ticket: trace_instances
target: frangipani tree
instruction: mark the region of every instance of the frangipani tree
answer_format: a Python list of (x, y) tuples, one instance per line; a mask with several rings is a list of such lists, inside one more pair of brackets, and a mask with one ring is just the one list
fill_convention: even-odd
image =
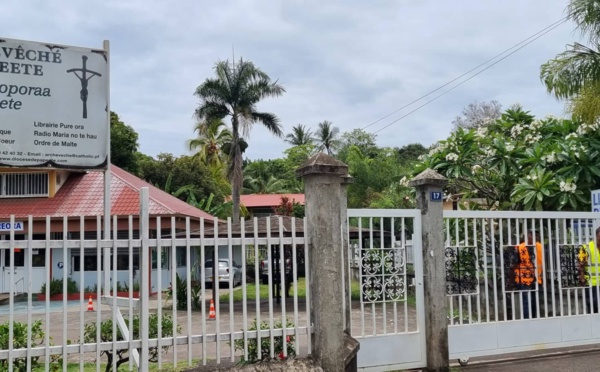
[(464, 199), (479, 198), (486, 200), (484, 207), (505, 210), (588, 210), (590, 190), (600, 187), (600, 136), (598, 124), (583, 124), (550, 116), (540, 120), (517, 107), (506, 111), (501, 118), (483, 128), (468, 130), (460, 128), (451, 134), (449, 138), (436, 144), (414, 169), (416, 173), (428, 168), (434, 169), (449, 179), (448, 192), (462, 194)]

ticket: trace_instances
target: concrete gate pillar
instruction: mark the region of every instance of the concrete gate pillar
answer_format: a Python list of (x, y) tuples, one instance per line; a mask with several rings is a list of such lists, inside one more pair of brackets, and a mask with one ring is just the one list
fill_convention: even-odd
[(426, 341), (427, 371), (449, 371), (449, 359), (446, 290), (444, 233), (443, 212), (443, 188), (448, 182), (446, 178), (431, 169), (427, 169), (409, 181), (409, 185), (416, 188), (417, 208), (421, 210), (422, 218), (422, 253), (424, 269), (424, 293)]
[(348, 293), (348, 281), (344, 280), (343, 267), (344, 261), (342, 232), (345, 226), (346, 206), (345, 189), (342, 185), (348, 181), (348, 166), (327, 154), (319, 153), (308, 160), (297, 170), (296, 175), (303, 178), (305, 191), (305, 213), (308, 231), (305, 231), (305, 237), (310, 238), (309, 253), (311, 302), (310, 309), (314, 332), (312, 336), (313, 348), (313, 357), (325, 372), (334, 372), (350, 370), (356, 365), (356, 354), (358, 350), (358, 343), (349, 336), (347, 332), (344, 298)]

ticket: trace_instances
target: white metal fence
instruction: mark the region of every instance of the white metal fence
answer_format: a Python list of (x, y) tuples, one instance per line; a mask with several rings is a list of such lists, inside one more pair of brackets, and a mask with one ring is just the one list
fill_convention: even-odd
[[(173, 366), (218, 364), (267, 355), (272, 358), (284, 358), (291, 354), (305, 355), (311, 353), (310, 332), (310, 284), (300, 275), (309, 276), (304, 220), (280, 218), (253, 219), (239, 223), (169, 218), (141, 216), (140, 228), (137, 216), (112, 217), (112, 235), (103, 240), (101, 217), (27, 219), (25, 236), (13, 231), (0, 242), (0, 264), (3, 268), (0, 289), (8, 297), (7, 304), (0, 304), (1, 333), (6, 331), (8, 343), (0, 349), (0, 370), (12, 370), (23, 365), (27, 371), (38, 362), (48, 371), (54, 364), (66, 368), (77, 363), (82, 371), (86, 363), (95, 363), (97, 371), (104, 370), (106, 363), (111, 363), (115, 371), (120, 359), (132, 370), (147, 368), (147, 362), (157, 362), (159, 369)], [(260, 268), (259, 249), (253, 249), (255, 257), (246, 257), (249, 247), (267, 247), (268, 259), (279, 267), (268, 271), (268, 285), (260, 285)], [(213, 292), (212, 279), (205, 276), (205, 263), (211, 260), (224, 262), (217, 275), (221, 285)], [(95, 311), (87, 311), (90, 300)]]
[(494, 354), (543, 348), (579, 345), (598, 342), (600, 321), (599, 314), (592, 314), (598, 298), (599, 286), (593, 286), (587, 269), (592, 265), (587, 248), (590, 242), (595, 241), (595, 230), (600, 224), (598, 214), (582, 212), (509, 212), (445, 211), (446, 288), (449, 311), (450, 354), (459, 357)]
[[(593, 213), (477, 212), (445, 212), (447, 287), (451, 324), (514, 320), (539, 317), (579, 315), (589, 313), (585, 305), (584, 289), (593, 289), (585, 270), (583, 259), (579, 254), (586, 251), (586, 245), (595, 239), (594, 226), (600, 226), (600, 221)], [(531, 261), (531, 270), (521, 267), (518, 248), (523, 242)], [(532, 275), (529, 287), (515, 280), (520, 269)], [(528, 312), (523, 312), (522, 299), (531, 300)], [(526, 242), (528, 233), (533, 241)]]
[[(526, 212), (444, 211), (443, 233), (445, 238), (446, 280), (445, 284), (448, 304), (449, 344), (451, 358), (467, 359), (473, 356), (490, 355), (547, 348), (592, 344), (600, 341), (600, 315), (597, 310), (600, 287), (591, 280), (588, 268), (594, 265), (587, 252), (590, 242), (595, 241), (595, 231), (600, 225), (598, 214), (583, 212)], [(349, 226), (348, 269), (351, 274), (351, 309), (352, 335), (360, 339), (359, 366), (366, 369), (385, 370), (399, 366), (410, 369), (424, 366), (424, 336), (424, 305), (419, 294), (423, 277), (420, 214), (419, 210), (348, 210)], [(410, 250), (414, 259), (408, 261)]]

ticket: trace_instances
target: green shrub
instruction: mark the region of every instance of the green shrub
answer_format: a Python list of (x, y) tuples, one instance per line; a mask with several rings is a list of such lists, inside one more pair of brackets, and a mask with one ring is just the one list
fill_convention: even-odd
[[(140, 284), (138, 281), (134, 281), (132, 288), (132, 291), (135, 292), (139, 292), (140, 290)], [(120, 289), (119, 291), (125, 292), (129, 292), (129, 286), (126, 284), (128, 283), (124, 283), (121, 291)], [(119, 285), (119, 282), (118, 283)]]
[[(247, 358), (247, 362), (244, 357), (240, 362), (242, 364), (250, 364), (270, 359), (270, 349), (271, 341), (270, 336), (262, 337), (260, 341), (261, 351), (261, 356), (258, 355), (258, 346), (257, 338), (249, 338), (247, 341), (247, 347), (248, 351)], [(286, 360), (283, 353), (283, 336), (276, 336), (274, 339), (274, 359)], [(293, 358), (296, 356), (295, 349), (295, 339), (293, 335), (286, 335), (287, 349), (287, 358)], [(244, 339), (236, 340), (234, 344), (236, 351), (240, 349), (244, 353)], [(269, 329), (269, 322), (264, 320), (261, 324), (261, 330)], [(257, 330), (256, 318), (248, 329), (249, 331), (253, 331)], [(283, 328), (282, 323), (279, 322), (274, 325), (275, 329)], [(295, 324), (288, 323), (286, 328), (293, 328)]]
[[(63, 292), (63, 279), (52, 279), (50, 282), (50, 296), (64, 293)], [(69, 294), (78, 293), (79, 291), (77, 284), (73, 279), (67, 277), (67, 293)], [(40, 290), (40, 294), (46, 294), (46, 283), (44, 283)]]
[[(174, 301), (174, 305), (177, 309), (182, 310), (187, 309), (187, 281), (183, 279), (176, 273), (176, 285), (177, 297)], [(192, 306), (191, 306), (193, 310), (199, 310), (201, 307), (201, 288), (198, 282), (191, 282), (191, 296)], [(167, 291), (168, 299), (173, 299), (173, 290), (171, 285)]]
[[(100, 325), (100, 336), (101, 342), (113, 342), (113, 323), (111, 319), (103, 321)], [(160, 326), (162, 337), (168, 337), (173, 336), (173, 322), (171, 317), (167, 315), (162, 315), (162, 322)], [(158, 332), (159, 326), (157, 314), (150, 314), (148, 318), (149, 328), (148, 332), (150, 340), (158, 338)], [(84, 343), (95, 343), (97, 330), (96, 323), (92, 322), (85, 325), (84, 334)], [(119, 371), (119, 366), (129, 361), (129, 350), (126, 349), (116, 350), (116, 367)], [(112, 364), (114, 356), (111, 350), (103, 350), (101, 356), (107, 356), (107, 364), (104, 372), (110, 372), (112, 369)], [(140, 339), (139, 316), (135, 315), (132, 320), (133, 327), (132, 331), (133, 335), (133, 339)], [(149, 362), (158, 362), (158, 356), (161, 351), (158, 347), (151, 347), (149, 350)], [(117, 334), (117, 341), (125, 340), (118, 326), (116, 326)], [(124, 319), (126, 325), (129, 329), (129, 319)], [(162, 351), (167, 351), (170, 346), (163, 346)], [(181, 332), (181, 327), (177, 326), (177, 332)]]
[[(129, 292), (129, 287), (127, 283), (123, 283), (122, 285), (120, 281), (117, 281), (117, 292)], [(98, 289), (98, 285), (96, 283), (94, 286), (90, 286), (86, 287), (84, 292), (87, 293), (97, 293)], [(140, 283), (137, 281), (135, 281), (132, 288), (133, 292), (139, 292), (140, 290)], [(113, 288), (111, 283), (110, 289), (111, 293)]]
[[(27, 348), (28, 332), (26, 323), (17, 322), (13, 322), (13, 349)], [(31, 345), (34, 347), (41, 345), (45, 335), (42, 329), (42, 324), (41, 320), (36, 320), (31, 326)], [(8, 350), (9, 346), (9, 323), (8, 321), (0, 325), (0, 350)], [(13, 371), (18, 372), (27, 371), (27, 358), (15, 358), (13, 361)], [(42, 365), (39, 361), (39, 357), (31, 357), (31, 365), (32, 369)], [(8, 360), (0, 360), (0, 371), (8, 371)]]

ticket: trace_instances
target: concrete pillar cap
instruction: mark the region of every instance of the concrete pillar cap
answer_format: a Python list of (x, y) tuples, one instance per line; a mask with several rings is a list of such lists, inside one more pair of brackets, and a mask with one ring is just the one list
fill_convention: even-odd
[(415, 177), (409, 181), (408, 185), (412, 187), (427, 185), (444, 187), (448, 183), (448, 179), (441, 175), (433, 169), (428, 168)]
[(296, 177), (300, 178), (309, 175), (329, 174), (334, 175), (339, 175), (342, 177), (348, 177), (348, 166), (342, 162), (324, 153), (319, 153), (306, 160), (296, 171)]

